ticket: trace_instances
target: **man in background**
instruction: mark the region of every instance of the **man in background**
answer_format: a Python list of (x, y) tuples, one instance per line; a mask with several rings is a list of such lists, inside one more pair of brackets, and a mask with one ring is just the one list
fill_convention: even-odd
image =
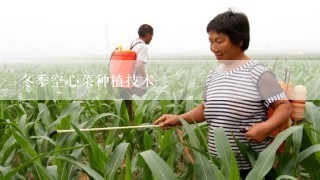
[(136, 52), (137, 56), (134, 66), (134, 81), (135, 81), (134, 85), (130, 91), (125, 91), (120, 92), (120, 97), (124, 97), (129, 116), (131, 123), (133, 120), (134, 116), (134, 112), (132, 106), (132, 101), (129, 99), (133, 93), (139, 96), (143, 96), (146, 92), (148, 87), (155, 83), (151, 80), (150, 80), (147, 74), (148, 53), (148, 49), (147, 45), (150, 44), (151, 41), (153, 37), (153, 29), (150, 25), (146, 24), (143, 24), (139, 27), (138, 32), (139, 38), (135, 39), (131, 44), (130, 49)]
[(133, 87), (133, 92), (131, 93), (141, 96), (146, 93), (147, 87), (150, 83), (152, 84), (153, 82), (148, 82), (147, 67), (146, 68), (148, 61), (148, 49), (147, 45), (151, 42), (153, 35), (153, 29), (150, 25), (146, 24), (142, 24), (139, 28), (138, 32), (139, 38), (135, 39), (131, 44), (130, 50), (131, 49), (136, 52), (137, 56), (137, 58), (135, 62), (134, 71), (135, 77), (137, 81), (136, 86)]

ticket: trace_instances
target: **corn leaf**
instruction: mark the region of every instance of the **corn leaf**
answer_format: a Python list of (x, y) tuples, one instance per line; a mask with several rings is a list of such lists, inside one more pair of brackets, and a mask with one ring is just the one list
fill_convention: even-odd
[(254, 179), (260, 180), (261, 179), (269, 172), (273, 165), (275, 160), (276, 155), (276, 151), (285, 139), (293, 133), (304, 127), (302, 126), (293, 126), (291, 127), (290, 127), (284, 131), (277, 135), (273, 142), (264, 150), (260, 153), (255, 165), (246, 178), (247, 179), (249, 180)]
[(299, 153), (297, 157), (297, 159), (292, 159), (287, 163), (282, 172), (282, 174), (292, 174), (294, 171), (296, 166), (301, 162), (307, 158), (314, 153), (320, 151), (320, 144), (316, 144)]
[(250, 162), (251, 166), (253, 167), (255, 164), (256, 160), (258, 157), (258, 153), (252, 149), (251, 145), (250, 144), (248, 145), (240, 141), (234, 136), (233, 137), (243, 157), (249, 162)]
[(230, 145), (227, 137), (223, 128), (215, 128), (214, 131), (214, 137), (216, 142), (216, 146), (219, 158), (221, 159), (221, 168), (223, 172), (227, 179), (239, 179), (239, 171), (237, 167), (237, 163), (233, 152)]
[(25, 114), (22, 116), (21, 117), (19, 123), (19, 125), (18, 126), (22, 133), (23, 133), (24, 137), (27, 137), (27, 131), (26, 133), (27, 127), (27, 121), (26, 123), (27, 119), (27, 115)]
[(0, 151), (0, 165), (3, 165), (6, 160), (10, 154), (18, 145), (16, 139), (12, 136), (9, 137), (9, 138), (4, 144), (1, 150)]
[[(114, 130), (110, 130), (109, 132), (108, 130), (108, 137), (107, 135), (106, 143), (107, 145), (112, 144), (113, 141), (114, 143), (114, 137), (115, 139), (116, 133), (118, 131)], [(120, 120), (119, 119), (115, 119), (113, 123), (114, 128), (115, 127), (119, 126), (119, 125)]]
[[(297, 130), (297, 131), (293, 133), (292, 137), (293, 151), (295, 159), (297, 157), (301, 147), (303, 135), (303, 128), (299, 130)], [(289, 154), (289, 152), (285, 152), (288, 154)]]
[(148, 150), (141, 153), (140, 154), (140, 155), (144, 160), (145, 161), (155, 177), (159, 179), (168, 179), (172, 180), (173, 179), (177, 179), (175, 175), (168, 165), (164, 160), (160, 158), (158, 154), (157, 154), (151, 150)]
[[(50, 154), (52, 153), (56, 153), (63, 152), (75, 149), (86, 147), (88, 145), (84, 145), (82, 146), (72, 147), (60, 149), (53, 152), (44, 153), (40, 155), (26, 161), (21, 164), (17, 167), (13, 169), (9, 169), (11, 170), (7, 172), (8, 173), (3, 175), (6, 175), (2, 178), (5, 179), (10, 179), (21, 170), (29, 165), (33, 163), (36, 163), (34, 162), (41, 158), (46, 157)], [(52, 177), (54, 177), (53, 175)]]
[[(172, 145), (173, 136), (174, 130), (173, 128), (164, 132), (164, 135), (159, 137), (159, 142), (160, 146), (159, 153), (162, 154), (167, 148), (168, 147), (169, 147), (171, 143)], [(156, 129), (157, 133), (157, 134), (161, 134), (162, 129)]]
[[(208, 158), (207, 158), (198, 152), (197, 151), (193, 151), (194, 159), (195, 164), (194, 165), (197, 179), (217, 179), (223, 178), (220, 173), (221, 173), (218, 169), (215, 164), (209, 162)], [(189, 138), (190, 140), (191, 145), (195, 147), (196, 148), (201, 149), (201, 147), (198, 139), (195, 133), (191, 127), (185, 120), (181, 119), (179, 120), (182, 122), (183, 126), (186, 130)], [(212, 169), (213, 167), (214, 171)]]
[[(319, 167), (320, 162), (316, 155), (320, 153), (320, 152), (315, 152), (315, 153), (308, 156), (304, 161), (300, 162), (299, 166), (300, 166), (310, 175), (311, 179), (319, 179), (316, 177), (320, 177), (320, 172), (318, 167)], [(303, 137), (302, 141), (301, 150), (304, 150), (314, 145), (313, 138), (311, 135), (310, 129), (304, 128), (303, 133)], [(304, 124), (304, 126), (307, 126), (307, 124)], [(318, 142), (317, 144), (319, 144)]]
[(55, 126), (61, 122), (61, 120), (72, 114), (76, 112), (78, 112), (82, 109), (80, 109), (80, 103), (82, 102), (73, 102), (68, 106), (66, 107), (68, 108), (63, 109), (62, 113), (59, 116), (55, 121), (51, 123), (49, 129), (50, 131), (53, 130)]
[[(306, 111), (306, 120), (311, 123), (312, 128), (319, 132), (320, 132), (320, 112), (317, 106), (316, 106), (312, 103), (311, 102), (307, 102), (306, 105), (307, 110)], [(320, 142), (320, 135), (315, 132), (311, 132), (312, 137), (314, 138), (314, 142)]]
[[(46, 126), (49, 127), (51, 123), (52, 119), (50, 116), (50, 112), (46, 104), (40, 103), (38, 103), (39, 112), (39, 116), (40, 114), (41, 113), (41, 119), (43, 123), (45, 123)], [(41, 112), (43, 112), (42, 114)]]
[(107, 158), (103, 151), (99, 148), (98, 144), (89, 136), (84, 135), (77, 127), (76, 125), (72, 124), (71, 125), (75, 130), (81, 139), (86, 143), (90, 144), (88, 153), (90, 165), (97, 168), (96, 170), (100, 172), (100, 173), (104, 172)]
[(128, 147), (129, 143), (121, 143), (116, 147), (114, 151), (111, 155), (107, 162), (105, 171), (106, 175), (105, 177), (109, 177), (106, 179), (113, 179), (114, 175), (116, 171), (123, 161), (126, 151)]
[(148, 150), (152, 148), (152, 144), (153, 144), (152, 140), (150, 136), (147, 132), (148, 131), (145, 131), (143, 136), (143, 140), (144, 150)]
[(128, 152), (126, 155), (125, 166), (126, 164), (125, 169), (125, 180), (130, 180), (132, 179), (132, 175), (131, 162)]
[(90, 167), (80, 162), (79, 162), (72, 157), (73, 156), (63, 155), (57, 155), (59, 156), (55, 156), (52, 158), (57, 159), (68, 162), (68, 163), (72, 163), (72, 164), (76, 165), (82, 169), (89, 175), (94, 179), (99, 180), (104, 180), (104, 178), (94, 170)]
[(115, 117), (119, 119), (121, 119), (120, 117), (112, 113), (101, 113), (103, 114), (99, 114), (89, 119), (87, 123), (86, 123), (84, 127), (87, 128), (91, 128), (96, 122), (98, 120), (104, 117), (111, 116)]
[(284, 179), (289, 180), (287, 179), (292, 180), (297, 180), (297, 178), (287, 175), (282, 175), (278, 177), (277, 176), (276, 180), (280, 180)]
[[(23, 137), (15, 132), (13, 132), (13, 135), (14, 137), (25, 152), (32, 158), (36, 158), (38, 155), (33, 146)], [(39, 177), (47, 179), (53, 179), (54, 177), (50, 174), (47, 173), (45, 168), (41, 164), (40, 160), (36, 159), (34, 162), (35, 167), (39, 176)]]

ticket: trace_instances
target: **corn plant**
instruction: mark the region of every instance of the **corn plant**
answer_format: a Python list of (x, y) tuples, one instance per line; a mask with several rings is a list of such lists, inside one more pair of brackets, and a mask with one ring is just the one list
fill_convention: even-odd
[[(21, 94), (15, 90), (23, 88), (19, 80), (24, 73), (45, 73), (52, 75), (59, 73), (68, 76), (72, 74), (80, 75), (84, 72), (88, 73), (103, 74), (108, 71), (104, 66), (98, 65), (86, 66), (81, 69), (69, 69), (62, 66), (40, 69), (36, 67), (24, 67), (18, 70), (9, 68), (1, 69), (0, 84), (1, 97), (7, 97), (0, 101), (0, 179), (141, 179), (240, 179), (239, 170), (223, 129), (216, 129), (214, 135), (218, 152), (218, 158), (208, 154), (207, 139), (207, 127), (206, 123), (190, 125), (181, 119), (183, 125), (179, 130), (173, 129), (166, 131), (159, 128), (149, 129), (138, 129), (116, 130), (93, 132), (82, 132), (78, 129), (151, 124), (162, 114), (180, 114), (190, 110), (201, 102), (206, 74), (217, 64), (212, 62), (197, 63), (190, 61), (176, 65), (171, 63), (160, 66), (155, 62), (150, 64), (150, 73), (157, 78), (169, 76), (149, 89), (145, 96), (147, 100), (140, 98), (133, 99), (134, 119), (130, 121), (126, 107), (122, 100), (113, 99), (113, 92), (94, 94), (95, 91), (104, 92), (103, 86), (95, 89), (85, 88), (74, 89), (72, 94), (67, 87), (60, 89), (64, 96), (57, 95), (57, 100), (48, 100), (48, 94), (53, 93), (57, 90), (51, 87), (41, 88), (37, 85), (29, 92), (25, 91)], [(320, 83), (318, 76), (319, 69), (316, 63), (312, 61), (295, 62), (291, 64), (284, 61), (266, 61), (267, 66), (274, 68), (275, 75), (281, 78), (283, 68), (289, 66), (295, 74), (292, 78), (292, 83), (306, 85), (308, 90), (308, 98), (305, 119), (302, 123), (296, 123), (276, 137), (266, 150), (260, 153), (254, 152), (250, 146), (236, 140), (243, 156), (249, 161), (253, 168), (246, 179), (263, 179), (265, 175), (271, 171), (273, 179), (318, 179), (320, 162), (320, 105), (318, 87)], [(76, 129), (74, 133), (59, 134), (49, 138), (48, 134), (55, 129)], [(285, 149), (284, 154), (277, 154), (276, 150), (284, 141)], [(40, 100), (22, 100), (18, 96), (35, 97)], [(186, 78), (186, 74), (190, 76), (196, 78)], [(17, 82), (16, 88), (11, 82)]]

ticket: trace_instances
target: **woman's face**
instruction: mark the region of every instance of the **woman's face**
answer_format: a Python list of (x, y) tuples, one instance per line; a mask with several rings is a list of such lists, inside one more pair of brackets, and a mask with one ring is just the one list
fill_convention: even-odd
[(237, 46), (231, 43), (229, 36), (223, 33), (209, 32), (209, 37), (210, 47), (211, 51), (215, 54), (217, 60), (238, 60), (243, 55), (243, 51), (241, 50), (240, 46), (241, 45)]

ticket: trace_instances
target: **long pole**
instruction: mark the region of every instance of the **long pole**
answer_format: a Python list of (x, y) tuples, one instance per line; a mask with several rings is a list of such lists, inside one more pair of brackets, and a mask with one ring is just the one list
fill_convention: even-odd
[[(132, 129), (149, 128), (153, 128), (160, 127), (160, 125), (141, 125), (139, 126), (131, 126), (115, 127), (99, 128), (95, 128), (79, 129), (79, 130), (83, 132), (88, 131), (98, 131), (115, 130), (128, 129)], [(56, 134), (62, 133), (66, 133), (75, 132), (75, 130), (74, 129), (71, 129), (67, 130), (56, 130), (52, 131), (49, 135), (49, 137), (51, 137)]]

